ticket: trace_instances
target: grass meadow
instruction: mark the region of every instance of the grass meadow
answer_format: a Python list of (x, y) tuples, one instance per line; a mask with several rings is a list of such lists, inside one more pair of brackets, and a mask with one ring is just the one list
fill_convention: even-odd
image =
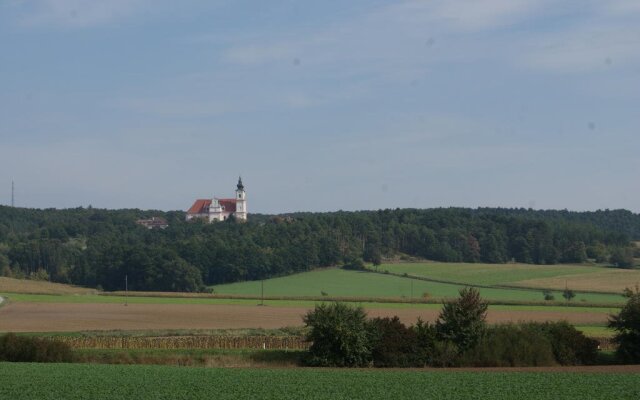
[(547, 288), (563, 290), (566, 286), (574, 290), (609, 293), (621, 293), (625, 288), (640, 282), (640, 270), (629, 270), (600, 266), (568, 265), (496, 264), (441, 263), (417, 263), (385, 264), (375, 268), (380, 271), (388, 271), (395, 274), (407, 274), (413, 276), (443, 281), (477, 285), (502, 285), (535, 288)]
[(0, 363), (0, 397), (14, 400), (33, 399), (65, 399), (108, 398), (112, 400), (131, 399), (139, 400), (188, 398), (193, 399), (353, 399), (466, 399), (470, 398), (501, 399), (611, 399), (619, 400), (640, 398), (640, 375), (631, 373), (512, 372), (417, 371), (306, 369), (223, 369), (135, 365), (40, 364)]
[(593, 273), (604, 270), (600, 267), (573, 265), (541, 265), (519, 264), (487, 264), (426, 262), (424, 263), (406, 263), (384, 264), (374, 268), (381, 271), (387, 270), (394, 273), (406, 273), (410, 275), (445, 281), (481, 285), (494, 285), (507, 284), (524, 280)]
[[(450, 283), (434, 282), (389, 274), (344, 270), (336, 268), (317, 270), (262, 281), (252, 281), (213, 286), (215, 294), (261, 296), (263, 286), (265, 296), (320, 296), (324, 295), (332, 297), (383, 297), (407, 299), (419, 299), (425, 297), (439, 299), (456, 297), (460, 289), (466, 285), (482, 285), (497, 284), (500, 275), (509, 276), (509, 270), (490, 269), (486, 275), (479, 273), (473, 273), (468, 264), (462, 266), (469, 272), (455, 273), (459, 265), (455, 264), (447, 264), (452, 271), (448, 272), (440, 271), (439, 275), (431, 276), (426, 269), (420, 274), (422, 264), (397, 264), (378, 267), (382, 272), (386, 267), (391, 271), (403, 274), (414, 275), (437, 280), (454, 280), (461, 283)], [(543, 289), (528, 289), (489, 287), (479, 287), (482, 297), (491, 301), (544, 302)], [(625, 301), (622, 295), (584, 292), (576, 292), (576, 296), (571, 303), (621, 304)], [(562, 292), (557, 290), (552, 292), (556, 301), (563, 301)], [(565, 266), (556, 266), (554, 268), (561, 269)], [(533, 272), (527, 276), (536, 276)]]

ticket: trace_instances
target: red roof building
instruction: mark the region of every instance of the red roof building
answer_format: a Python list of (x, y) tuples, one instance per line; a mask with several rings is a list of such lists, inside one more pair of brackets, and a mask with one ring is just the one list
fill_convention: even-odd
[(199, 199), (194, 202), (187, 212), (186, 219), (188, 221), (194, 219), (204, 219), (210, 222), (226, 220), (232, 216), (239, 221), (246, 221), (247, 217), (247, 206), (246, 193), (240, 177), (237, 186), (235, 198), (230, 198), (220, 199), (215, 197), (212, 199)]

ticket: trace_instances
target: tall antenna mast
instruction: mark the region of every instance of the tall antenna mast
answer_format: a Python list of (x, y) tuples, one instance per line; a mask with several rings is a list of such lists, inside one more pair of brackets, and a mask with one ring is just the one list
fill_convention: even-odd
[(12, 179), (12, 183), (11, 200), (11, 206), (12, 208), (15, 207), (15, 187), (14, 182)]

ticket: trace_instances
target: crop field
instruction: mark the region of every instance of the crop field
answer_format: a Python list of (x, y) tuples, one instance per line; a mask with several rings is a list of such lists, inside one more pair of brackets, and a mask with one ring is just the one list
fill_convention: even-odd
[(640, 270), (632, 270), (610, 269), (603, 271), (601, 270), (593, 273), (569, 276), (570, 277), (561, 276), (546, 278), (532, 279), (514, 282), (515, 285), (534, 288), (563, 288), (565, 283), (575, 290), (588, 290), (606, 292), (617, 292), (628, 287), (632, 288), (636, 285), (640, 285)]
[[(431, 298), (454, 298), (465, 284), (485, 284), (498, 281), (500, 275), (509, 276), (509, 269), (499, 270), (501, 266), (491, 265), (486, 275), (469, 272), (447, 272), (440, 268), (441, 272), (436, 279), (455, 279), (462, 284), (432, 282), (394, 275), (336, 269), (317, 270), (283, 277), (264, 280), (264, 296), (318, 296), (322, 295), (344, 297), (382, 297), (410, 299), (415, 298), (422, 298), (426, 295)], [(502, 288), (480, 288), (481, 295), (487, 300), (500, 301), (539, 302), (545, 300), (541, 290), (533, 290)], [(213, 286), (215, 293), (219, 294), (260, 296), (262, 292), (262, 284), (259, 280)], [(622, 295), (598, 293), (586, 293), (578, 292), (572, 302), (577, 303), (582, 302), (608, 304), (619, 304), (624, 302)], [(380, 270), (388, 269), (400, 273), (408, 273), (419, 276), (422, 265), (438, 270), (430, 264), (395, 264), (380, 267)], [(476, 264), (440, 264), (456, 270), (458, 265), (470, 272)], [(561, 290), (553, 292), (556, 300), (563, 300)], [(535, 274), (520, 274), (520, 277), (535, 276)], [(553, 268), (560, 269), (566, 266), (544, 267), (546, 269)], [(427, 270), (423, 276), (431, 277)], [(566, 267), (573, 271), (574, 267)], [(477, 264), (481, 269), (483, 264)]]
[(174, 399), (179, 398), (202, 399), (350, 399), (466, 399), (470, 398), (501, 399), (611, 399), (619, 400), (640, 398), (640, 375), (634, 369), (613, 369), (612, 373), (538, 372), (486, 372), (415, 370), (406, 371), (305, 369), (224, 369), (154, 366), (95, 365), (65, 364), (18, 364), (0, 363), (0, 398), (19, 400), (26, 399), (67, 399), (108, 398), (113, 400), (128, 399)]
[[(0, 295), (7, 299), (0, 308), (0, 332), (62, 332), (128, 330), (158, 330), (279, 328), (302, 325), (302, 316), (319, 303), (341, 297), (360, 305), (373, 317), (398, 315), (406, 324), (414, 324), (418, 317), (433, 322), (439, 313), (442, 298), (455, 298), (462, 284), (440, 283), (381, 273), (349, 271), (334, 268), (315, 271), (264, 281), (264, 306), (260, 306), (261, 282), (257, 281), (215, 286), (215, 296), (232, 296), (227, 298), (215, 298), (210, 294), (204, 294), (136, 293), (132, 296), (98, 293), (92, 290), (42, 282), (3, 280)], [(555, 292), (556, 302), (544, 302), (541, 290), (526, 290), (507, 288), (479, 288), (483, 297), (495, 303), (489, 307), (488, 322), (547, 321), (566, 320), (574, 324), (582, 326), (594, 336), (605, 337), (603, 326), (611, 313), (615, 313), (624, 300), (623, 296), (594, 293), (580, 293), (569, 303), (563, 302), (560, 292)], [(446, 264), (458, 272), (446, 271), (436, 264), (390, 264), (380, 268), (405, 268), (392, 273), (417, 275), (416, 269), (425, 266), (435, 271), (431, 279), (445, 280), (456, 279), (471, 283), (489, 285), (500, 281), (500, 275), (510, 275), (500, 268), (517, 269), (523, 267), (474, 264)], [(589, 268), (597, 269), (596, 275), (602, 270), (595, 267), (567, 266), (543, 266), (537, 276), (530, 271), (514, 273), (518, 279), (540, 276), (552, 279), (556, 268), (565, 268), (578, 274)], [(246, 296), (255, 298), (233, 298), (233, 296)], [(429, 302), (424, 304), (426, 292)], [(525, 266), (528, 270), (538, 266)], [(33, 294), (40, 291), (49, 294)]]
[(567, 265), (494, 264), (444, 263), (435, 263), (426, 263), (385, 264), (378, 267), (377, 270), (428, 278), (436, 280), (477, 285), (503, 285), (536, 288), (550, 288), (563, 291), (565, 285), (573, 290), (582, 291), (591, 291), (607, 293), (621, 293), (626, 288), (640, 282), (640, 270), (629, 270), (597, 266)]
[(425, 262), (426, 263), (406, 263), (382, 264), (374, 269), (382, 271), (387, 270), (394, 273), (406, 273), (410, 275), (424, 277), (437, 280), (453, 282), (486, 285), (506, 284), (523, 280), (585, 274), (599, 272), (606, 268), (590, 266), (570, 265), (542, 265), (520, 264), (490, 264)]
[[(263, 328), (267, 329), (303, 325), (302, 317), (313, 305), (306, 307), (288, 307), (247, 305), (159, 304), (103, 304), (23, 302), (11, 302), (0, 309), (0, 332), (70, 332), (100, 330), (217, 329)], [(576, 325), (603, 325), (614, 309), (600, 308), (524, 306), (490, 306), (487, 319), (491, 323), (526, 321), (552, 321), (565, 320)], [(391, 317), (396, 315), (406, 324), (414, 324), (419, 317), (426, 321), (435, 321), (440, 311), (440, 304), (419, 304), (414, 307), (394, 308), (379, 308), (364, 306), (370, 317)]]

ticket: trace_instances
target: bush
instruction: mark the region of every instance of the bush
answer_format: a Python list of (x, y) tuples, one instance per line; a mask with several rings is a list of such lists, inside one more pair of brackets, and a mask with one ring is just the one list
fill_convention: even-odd
[(544, 300), (547, 301), (551, 301), (555, 300), (555, 297), (551, 291), (546, 290), (544, 291), (543, 292)]
[(310, 329), (307, 339), (312, 342), (306, 362), (309, 365), (318, 366), (358, 367), (371, 365), (372, 332), (370, 326), (367, 322), (364, 310), (360, 307), (355, 308), (345, 304), (337, 302), (338, 303), (317, 305), (314, 310), (307, 313), (303, 319), (306, 325)]
[(482, 300), (478, 290), (474, 288), (466, 288), (459, 290), (460, 297), (456, 300), (451, 302), (445, 303), (436, 323), (436, 328), (438, 336), (441, 340), (447, 340), (453, 342), (461, 352), (473, 347), (478, 341), (486, 325), (485, 321), (488, 304)]
[(495, 326), (485, 330), (478, 344), (463, 355), (462, 365), (478, 367), (510, 367), (533, 366), (550, 366), (556, 364), (550, 340), (543, 332), (528, 328), (523, 325), (513, 325), (509, 324)]
[(359, 258), (355, 258), (355, 259), (350, 260), (345, 263), (342, 268), (348, 270), (365, 271), (366, 269), (363, 260)]
[(523, 328), (532, 331), (539, 332), (547, 336), (552, 347), (553, 355), (557, 362), (562, 365), (590, 365), (595, 363), (598, 355), (597, 351), (599, 343), (595, 340), (587, 337), (573, 326), (566, 322), (547, 322), (545, 323), (530, 323), (523, 325)]
[(9, 333), (0, 338), (0, 361), (19, 362), (72, 362), (72, 353), (70, 348), (67, 344), (59, 342), (31, 337), (16, 336), (14, 333)]
[(35, 271), (37, 272), (30, 274), (30, 278), (37, 281), (49, 281), (50, 279), (49, 273), (44, 269), (40, 268)]
[(460, 351), (458, 347), (455, 343), (448, 341), (435, 341), (432, 352), (429, 356), (429, 365), (435, 367), (456, 367), (460, 366)]
[(631, 290), (624, 292), (628, 299), (625, 305), (617, 315), (611, 315), (608, 326), (618, 331), (612, 340), (619, 345), (616, 353), (617, 357), (622, 361), (628, 363), (636, 363), (640, 362), (640, 290), (636, 287), (635, 293)]
[(562, 296), (568, 301), (570, 301), (576, 296), (573, 290), (566, 288), (564, 289)]
[(549, 322), (545, 323), (508, 324), (491, 327), (485, 330), (478, 344), (464, 353), (461, 361), (462, 365), (482, 367), (531, 366), (546, 366), (558, 364), (565, 365), (587, 365), (594, 364), (598, 356), (597, 350), (598, 344), (596, 340), (588, 338), (574, 327), (566, 322)]
[(396, 315), (392, 318), (376, 318), (370, 321), (372, 332), (374, 333), (372, 343), (372, 355), (374, 366), (379, 367), (401, 367), (424, 366), (424, 361), (420, 358), (421, 353), (417, 334), (415, 330), (407, 327), (401, 322)]

